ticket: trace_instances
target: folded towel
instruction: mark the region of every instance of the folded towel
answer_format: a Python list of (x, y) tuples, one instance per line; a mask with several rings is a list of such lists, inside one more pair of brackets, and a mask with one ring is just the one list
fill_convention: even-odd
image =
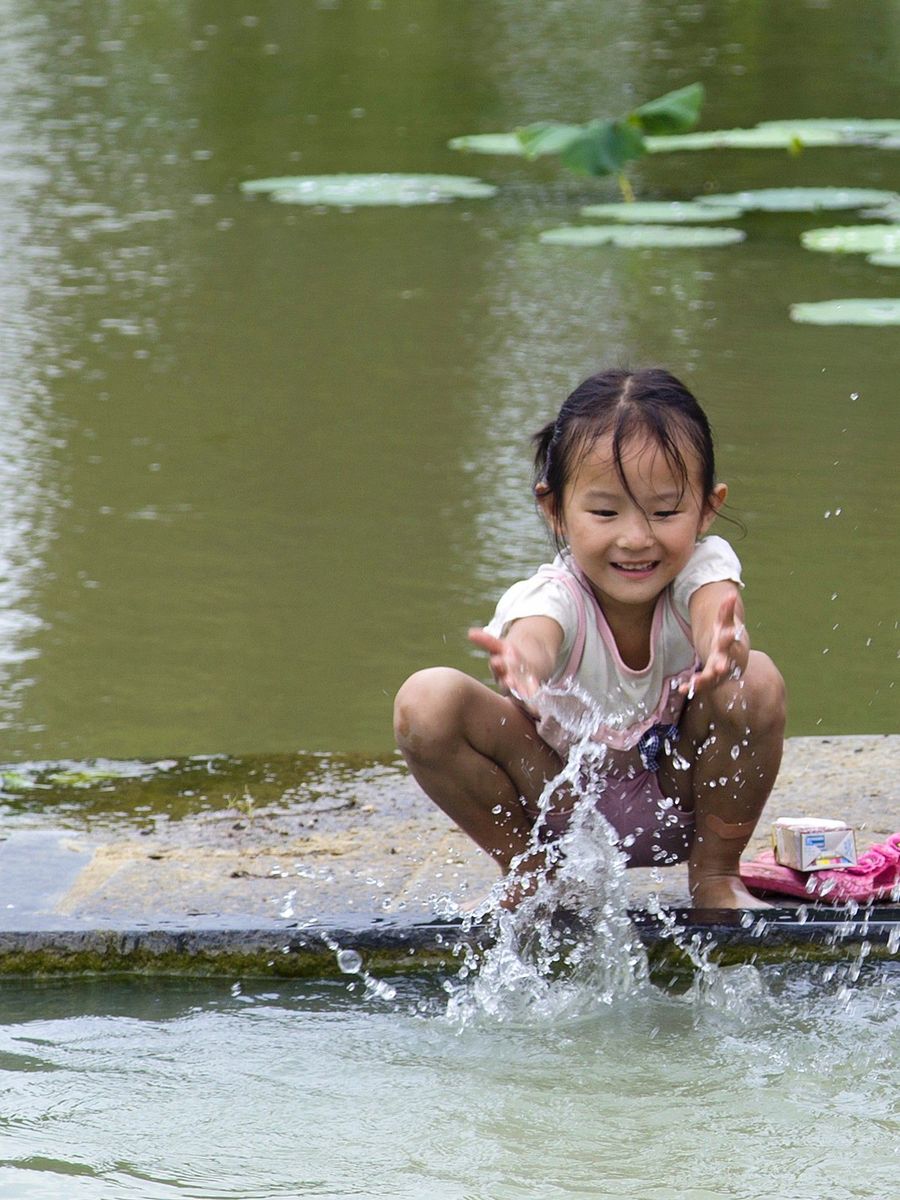
[(778, 864), (772, 851), (767, 849), (755, 859), (740, 864), (741, 878), (751, 891), (768, 892), (818, 900), (832, 904), (841, 904), (853, 901), (863, 904), (881, 900), (900, 899), (900, 833), (894, 833), (885, 842), (872, 846), (860, 856), (855, 866), (811, 872), (802, 872)]

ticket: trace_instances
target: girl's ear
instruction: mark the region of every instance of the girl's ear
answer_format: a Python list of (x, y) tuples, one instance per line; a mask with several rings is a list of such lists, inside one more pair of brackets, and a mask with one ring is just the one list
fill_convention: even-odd
[(712, 493), (706, 498), (701, 516), (699, 532), (701, 535), (706, 533), (726, 499), (728, 492), (727, 484), (720, 483), (714, 486)]
[(557, 507), (555, 503), (555, 499), (546, 482), (540, 481), (534, 487), (534, 493), (543, 517), (548, 526), (555, 537), (560, 537), (562, 533), (561, 523), (557, 515)]

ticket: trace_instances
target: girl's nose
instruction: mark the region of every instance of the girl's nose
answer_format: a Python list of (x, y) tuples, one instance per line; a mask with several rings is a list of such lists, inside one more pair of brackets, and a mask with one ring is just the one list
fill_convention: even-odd
[(636, 513), (625, 518), (620, 528), (617, 540), (619, 545), (623, 548), (632, 549), (641, 549), (651, 544), (653, 540), (653, 535), (649, 520), (642, 514)]

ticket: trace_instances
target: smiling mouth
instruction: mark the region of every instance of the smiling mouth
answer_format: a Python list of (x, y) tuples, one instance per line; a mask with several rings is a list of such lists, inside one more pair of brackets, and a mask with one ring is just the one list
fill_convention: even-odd
[(648, 574), (654, 570), (659, 564), (659, 560), (655, 560), (638, 563), (612, 563), (612, 566), (619, 572), (633, 576), (643, 576)]

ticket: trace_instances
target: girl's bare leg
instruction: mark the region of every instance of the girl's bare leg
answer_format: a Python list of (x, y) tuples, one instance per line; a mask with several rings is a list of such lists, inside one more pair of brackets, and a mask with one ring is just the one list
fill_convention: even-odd
[(751, 651), (748, 667), (740, 681), (729, 681), (688, 701), (682, 721), (679, 754), (690, 765), (683, 772), (675, 769), (671, 759), (665, 761), (659, 775), (664, 793), (678, 797), (685, 808), (695, 807), (695, 836), (689, 860), (689, 883), (693, 905), (697, 908), (762, 908), (770, 907), (750, 894), (739, 877), (739, 859), (755, 828), (776, 779), (782, 755), (785, 718), (785, 696), (783, 680), (771, 660), (761, 652)]
[[(537, 735), (533, 724), (515, 703), (459, 671), (448, 668), (433, 668), (416, 673), (401, 688), (395, 703), (395, 737), (413, 775), (429, 797), (494, 860), (505, 875), (514, 857), (528, 850), (541, 794), (547, 781), (560, 772), (562, 764), (553, 750)], [(522, 872), (540, 864), (523, 863)]]

